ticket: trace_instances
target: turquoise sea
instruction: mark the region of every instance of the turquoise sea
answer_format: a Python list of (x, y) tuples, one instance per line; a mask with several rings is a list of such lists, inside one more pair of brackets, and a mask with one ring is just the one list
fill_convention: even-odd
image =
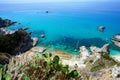
[[(13, 30), (17, 30), (18, 28), (29, 27), (29, 29), (28, 31), (32, 32), (32, 36), (35, 37), (39, 37), (39, 41), (38, 46), (48, 46), (52, 49), (59, 49), (64, 50), (73, 54), (78, 54), (79, 48), (79, 47), (85, 45), (83, 46), (89, 47), (92, 45), (99, 47), (101, 47), (106, 43), (107, 43), (111, 44), (110, 51), (111, 55), (113, 55), (120, 54), (120, 48), (117, 47), (112, 44), (111, 39), (115, 34), (120, 34), (120, 2), (74, 2), (50, 2), (48, 3), (39, 3), (19, 4), (4, 4), (0, 3), (0, 17), (4, 18), (5, 19), (7, 18), (18, 22), (22, 24), (17, 24), (9, 27), (9, 29)], [(105, 31), (103, 32), (99, 32), (97, 29), (98, 26), (102, 26), (101, 25), (105, 26)], [(43, 32), (46, 36), (44, 39), (40, 38), (40, 34), (42, 34)], [(77, 52), (73, 51), (77, 48)], [(50, 13), (46, 13), (47, 10)]]

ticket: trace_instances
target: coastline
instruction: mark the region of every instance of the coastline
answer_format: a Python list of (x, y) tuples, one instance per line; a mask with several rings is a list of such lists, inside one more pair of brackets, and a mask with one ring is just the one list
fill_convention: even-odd
[[(21, 7), (21, 4), (4, 4), (0, 5), (2, 8), (0, 14), (2, 18), (0, 18), (0, 80), (11, 80), (120, 80), (120, 34), (118, 34), (120, 29), (118, 26), (120, 26), (119, 22), (120, 20), (119, 15), (120, 11), (119, 10), (118, 5), (108, 2), (107, 1), (107, 5), (101, 6), (101, 3), (96, 6), (96, 3), (91, 3), (87, 3), (80, 5), (80, 3), (62, 3), (64, 4), (58, 3), (46, 3), (32, 4), (34, 3), (28, 4), (23, 4)], [(10, 18), (8, 19), (2, 19), (4, 18)], [(116, 28), (112, 27), (115, 26)]]
[(119, 61), (120, 61), (120, 55), (112, 55), (110, 56)]

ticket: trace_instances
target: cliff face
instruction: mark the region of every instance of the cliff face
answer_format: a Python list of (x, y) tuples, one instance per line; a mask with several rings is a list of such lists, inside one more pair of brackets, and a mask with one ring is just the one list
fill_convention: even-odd
[(9, 59), (12, 58), (7, 56), (8, 55), (17, 55), (22, 53), (30, 49), (37, 44), (38, 38), (31, 38), (31, 33), (29, 33), (25, 31), (27, 29), (19, 29), (16, 31), (11, 31), (6, 29), (5, 27), (15, 24), (17, 22), (14, 22), (8, 19), (4, 19), (0, 18), (0, 64), (4, 64), (9, 63)]
[(20, 53), (22, 53), (28, 50), (33, 47), (33, 38), (32, 40), (30, 34), (26, 32), (22, 29), (19, 29), (19, 30), (12, 34), (4, 35), (0, 35), (0, 52), (4, 52), (9, 53), (12, 55), (16, 55)]
[(0, 18), (0, 52), (10, 53), (8, 54), (12, 55), (16, 55), (24, 52), (30, 49), (34, 46), (35, 46), (38, 40), (37, 38), (32, 39), (30, 33), (27, 33), (24, 29), (20, 29), (17, 31), (13, 32), (4, 28), (5, 27), (15, 24), (17, 22), (14, 22), (8, 19), (4, 19)]

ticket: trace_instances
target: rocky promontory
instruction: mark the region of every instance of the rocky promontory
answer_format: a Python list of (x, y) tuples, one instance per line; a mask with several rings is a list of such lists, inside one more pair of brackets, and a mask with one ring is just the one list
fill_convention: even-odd
[(33, 38), (31, 37), (31, 33), (26, 31), (26, 30), (21, 28), (21, 29), (16, 30), (18, 31), (12, 31), (5, 28), (6, 27), (14, 24), (17, 22), (14, 22), (8, 19), (4, 19), (0, 18), (0, 64), (2, 64), (9, 63), (9, 59), (12, 57), (8, 57), (13, 55), (15, 55), (13, 56), (26, 52), (28, 49), (29, 51), (32, 47), (36, 46), (37, 42), (38, 42), (38, 38)]
[(11, 21), (13, 20), (6, 19), (2, 19), (0, 16), (0, 28), (7, 27), (12, 25), (16, 23), (16, 22)]
[(18, 29), (20, 30), (16, 31), (12, 34), (4, 35), (0, 35), (0, 52), (4, 52), (8, 53), (12, 55), (15, 55), (20, 54), (30, 49), (34, 46), (36, 45), (38, 39), (36, 38), (32, 39), (30, 34), (22, 29)]

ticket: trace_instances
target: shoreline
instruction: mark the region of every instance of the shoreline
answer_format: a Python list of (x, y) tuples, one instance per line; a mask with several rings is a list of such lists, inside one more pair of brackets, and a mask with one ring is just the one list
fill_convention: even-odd
[(120, 61), (120, 54), (118, 55), (112, 55), (111, 57), (118, 61)]
[[(64, 51), (60, 49), (56, 49), (50, 48), (52, 49), (48, 48), (47, 48), (43, 46), (37, 46), (32, 48), (33, 49), (35, 49), (37, 47), (36, 53), (41, 53), (39, 54), (48, 53), (52, 53), (53, 56), (57, 55), (62, 59), (60, 60), (64, 63), (62, 64), (67, 64), (72, 67), (74, 67), (77, 63), (77, 67), (80, 68), (82, 67), (83, 68), (86, 66), (82, 63), (84, 62), (81, 62), (80, 58), (77, 57), (82, 54), (81, 53), (79, 50), (79, 54), (75, 54), (75, 55), (70, 53), (66, 51)], [(120, 61), (120, 55), (110, 55), (111, 57), (117, 61)], [(43, 49), (45, 49), (44, 53), (43, 50)], [(31, 51), (30, 49), (29, 51)], [(86, 52), (85, 53), (86, 55)], [(23, 54), (24, 54), (24, 53), (23, 52)]]

